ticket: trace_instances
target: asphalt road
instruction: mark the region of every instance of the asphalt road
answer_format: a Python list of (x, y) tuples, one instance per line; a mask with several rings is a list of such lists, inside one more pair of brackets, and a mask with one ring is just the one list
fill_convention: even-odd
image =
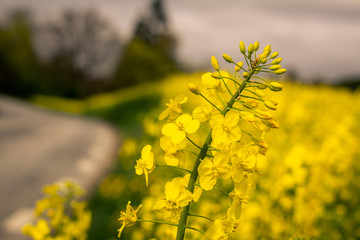
[(21, 225), (32, 217), (32, 211), (35, 201), (42, 197), (41, 188), (46, 185), (62, 179), (71, 179), (82, 185), (88, 192), (92, 190), (112, 164), (119, 145), (119, 135), (110, 125), (95, 119), (88, 119), (83, 117), (56, 112), (36, 107), (24, 102), (0, 95), (0, 240), (19, 240), (28, 239), (20, 234)]

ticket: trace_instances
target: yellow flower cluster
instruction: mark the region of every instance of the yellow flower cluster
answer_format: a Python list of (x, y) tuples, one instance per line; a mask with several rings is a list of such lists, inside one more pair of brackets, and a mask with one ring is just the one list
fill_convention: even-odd
[[(287, 70), (281, 68), (277, 52), (271, 54), (271, 45), (266, 46), (261, 54), (257, 55), (260, 43), (250, 44), (247, 50), (244, 50), (244, 43), (240, 41), (240, 52), (244, 55), (245, 63), (241, 62), (235, 63), (229, 55), (222, 55), (225, 61), (234, 65), (234, 75), (221, 71), (217, 59), (213, 56), (210, 61), (216, 71), (212, 73), (205, 73), (202, 77), (202, 89), (193, 83), (189, 84), (188, 88), (194, 94), (203, 98), (204, 102), (193, 109), (191, 114), (183, 112), (182, 105), (187, 102), (188, 98), (182, 95), (178, 96), (166, 103), (167, 108), (160, 113), (159, 120), (167, 120), (161, 128), (162, 136), (160, 140), (160, 145), (164, 153), (165, 166), (191, 173), (181, 177), (177, 177), (166, 183), (165, 188), (165, 196), (155, 202), (153, 209), (159, 213), (166, 222), (151, 220), (136, 219), (137, 210), (129, 213), (134, 221), (145, 221), (163, 223), (177, 227), (176, 240), (184, 239), (186, 229), (190, 229), (204, 234), (206, 239), (228, 239), (238, 226), (243, 204), (248, 198), (246, 191), (253, 182), (256, 174), (258, 174), (257, 161), (258, 154), (265, 155), (268, 147), (263, 135), (272, 128), (279, 128), (279, 124), (275, 121), (271, 112), (277, 109), (277, 102), (265, 97), (264, 89), (275, 91), (282, 91), (282, 85), (275, 82), (270, 82), (260, 77), (260, 73), (268, 72), (278, 74), (283, 73)], [(228, 206), (225, 216), (221, 217), (216, 220), (192, 212), (192, 203), (200, 201), (202, 190), (209, 191), (214, 190), (220, 181), (229, 179), (231, 183), (231, 190), (223, 189), (219, 191), (227, 192)], [(147, 145), (142, 150), (141, 157), (137, 162), (135, 169), (138, 175), (144, 174), (148, 186), (148, 175), (160, 161), (155, 164), (151, 146)], [(208, 219), (212, 225), (207, 228), (207, 232), (187, 225), (188, 216)], [(120, 232), (127, 226), (133, 225), (133, 221), (129, 224), (125, 221), (127, 214), (120, 218), (123, 223)], [(185, 168), (190, 162), (193, 166), (191, 170)], [(244, 130), (243, 125), (251, 126), (250, 130)]]
[(91, 213), (86, 208), (86, 203), (78, 201), (78, 198), (82, 196), (84, 192), (81, 187), (70, 181), (67, 181), (62, 183), (56, 183), (52, 185), (45, 186), (43, 190), (46, 196), (44, 198), (37, 201), (35, 211), (36, 221), (35, 225), (29, 223), (23, 226), (22, 231), (25, 235), (29, 236), (35, 240), (70, 240), (74, 239), (85, 240), (87, 237), (87, 232), (89, 228), (91, 220)]
[(352, 92), (342, 89), (325, 86), (311, 86), (292, 84), (287, 84), (285, 93), (274, 97), (282, 106), (277, 117), (286, 127), (274, 134), (270, 132), (268, 137), (273, 140), (272, 146), (282, 151), (271, 151), (267, 156), (267, 162), (262, 167), (263, 175), (258, 183), (258, 188), (253, 194), (252, 200), (244, 210), (244, 215), (239, 230), (244, 239), (284, 239), (288, 236), (297, 236), (301, 239), (360, 239), (360, 201), (358, 197), (360, 192), (360, 148), (360, 105), (354, 103), (360, 102), (360, 92)]

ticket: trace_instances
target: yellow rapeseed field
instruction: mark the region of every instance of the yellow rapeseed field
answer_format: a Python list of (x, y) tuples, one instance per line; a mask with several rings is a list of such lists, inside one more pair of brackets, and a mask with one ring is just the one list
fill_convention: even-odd
[[(258, 161), (262, 173), (256, 180), (256, 189), (251, 192), (248, 202), (243, 208), (237, 239), (360, 239), (360, 92), (322, 85), (302, 85), (297, 83), (281, 82), (284, 87), (282, 92), (273, 93), (267, 90), (263, 92), (279, 103), (275, 116), (281, 128), (270, 131), (265, 137), (270, 146), (266, 156)], [(162, 96), (161, 106), (149, 110), (142, 122), (147, 143), (151, 139), (158, 139), (161, 135), (158, 117), (165, 107), (165, 103), (171, 98), (183, 93), (189, 83), (200, 83), (201, 73), (188, 75), (176, 75), (157, 83), (136, 87), (134, 91), (130, 89), (125, 91), (100, 95), (78, 104), (72, 111), (83, 113), (98, 108), (108, 107), (137, 96), (135, 92), (158, 93)], [(116, 186), (124, 184), (135, 187), (138, 194), (151, 195), (143, 200), (145, 214), (149, 214), (154, 197), (161, 193), (160, 185), (169, 180), (156, 175), (152, 176), (150, 189), (138, 190), (139, 177), (135, 177), (133, 182), (125, 182), (124, 177), (112, 175), (105, 179), (100, 187), (100, 193), (105, 197), (115, 195), (120, 198), (125, 188), (121, 185), (117, 191)], [(126, 162), (133, 168), (145, 141), (138, 142), (133, 139), (126, 139), (120, 152), (120, 160)], [(152, 232), (152, 225), (143, 223), (136, 226), (124, 233), (124, 238), (132, 236), (132, 239), (146, 239), (146, 232)], [(207, 203), (197, 207), (207, 215), (206, 211), (220, 212), (223, 205), (228, 203), (219, 201)], [(64, 109), (60, 99), (52, 102), (51, 98), (37, 97), (34, 101), (42, 105), (46, 104), (53, 108)], [(171, 239), (176, 229), (162, 226), (157, 229), (157, 239)], [(188, 92), (189, 101), (182, 108), (189, 109), (203, 99)], [(161, 150), (158, 142), (153, 144), (155, 157)], [(188, 239), (196, 239), (201, 235), (195, 233)], [(201, 230), (201, 221), (192, 223)], [(141, 216), (146, 219), (154, 216)]]

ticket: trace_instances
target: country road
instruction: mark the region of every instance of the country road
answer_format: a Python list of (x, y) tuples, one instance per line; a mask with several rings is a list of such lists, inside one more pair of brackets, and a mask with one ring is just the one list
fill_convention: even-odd
[(28, 239), (19, 233), (20, 226), (32, 216), (31, 210), (34, 206), (34, 202), (42, 196), (41, 187), (61, 179), (71, 179), (79, 183), (88, 191), (92, 190), (114, 161), (119, 145), (118, 133), (109, 125), (99, 120), (64, 114), (39, 108), (24, 102), (0, 95), (0, 220), (0, 240), (19, 240)]

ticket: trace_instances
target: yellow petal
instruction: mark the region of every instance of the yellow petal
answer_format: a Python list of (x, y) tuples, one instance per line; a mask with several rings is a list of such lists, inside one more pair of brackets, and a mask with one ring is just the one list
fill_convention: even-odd
[(224, 123), (224, 119), (223, 115), (219, 114), (215, 114), (211, 116), (210, 119), (210, 123), (211, 127), (216, 127), (214, 126), (222, 125)]
[(220, 82), (219, 80), (212, 77), (210, 72), (208, 72), (202, 75), (202, 84), (206, 86), (208, 88), (214, 88), (218, 86)]
[(234, 111), (229, 111), (226, 115), (224, 121), (224, 125), (231, 128), (232, 127), (234, 127), (238, 124), (239, 120), (239, 114)]
[(137, 175), (142, 175), (143, 173), (143, 169), (141, 168), (136, 168), (135, 171)]
[(221, 142), (225, 142), (227, 139), (227, 133), (226, 133), (221, 125), (217, 125), (219, 126), (214, 127), (212, 133), (212, 137), (214, 142), (220, 143)]
[(159, 120), (162, 120), (166, 118), (170, 113), (170, 109), (168, 108), (166, 108), (159, 116)]
[(175, 184), (172, 182), (167, 182), (165, 186), (165, 193), (166, 199), (170, 201), (174, 201), (175, 202), (178, 197), (180, 193), (180, 191), (179, 186)]
[(186, 137), (186, 133), (183, 131), (181, 131), (177, 130), (177, 131), (173, 133), (170, 137), (171, 141), (175, 144), (180, 144)]
[(147, 145), (145, 146), (144, 146), (141, 152), (141, 158), (145, 161), (146, 161), (150, 158), (151, 154), (152, 145), (151, 147), (151, 145)]
[(192, 134), (196, 132), (200, 126), (200, 124), (199, 120), (195, 119), (193, 120), (187, 124), (185, 126), (185, 132), (190, 133), (188, 134)]
[(188, 114), (183, 114), (176, 119), (176, 124), (179, 125), (179, 124), (186, 125), (192, 121), (192, 116)]
[(172, 136), (170, 135), (174, 135), (173, 134), (178, 132), (178, 130), (177, 126), (173, 123), (166, 123), (162, 128), (161, 130), (163, 134), (164, 135), (170, 137)]

